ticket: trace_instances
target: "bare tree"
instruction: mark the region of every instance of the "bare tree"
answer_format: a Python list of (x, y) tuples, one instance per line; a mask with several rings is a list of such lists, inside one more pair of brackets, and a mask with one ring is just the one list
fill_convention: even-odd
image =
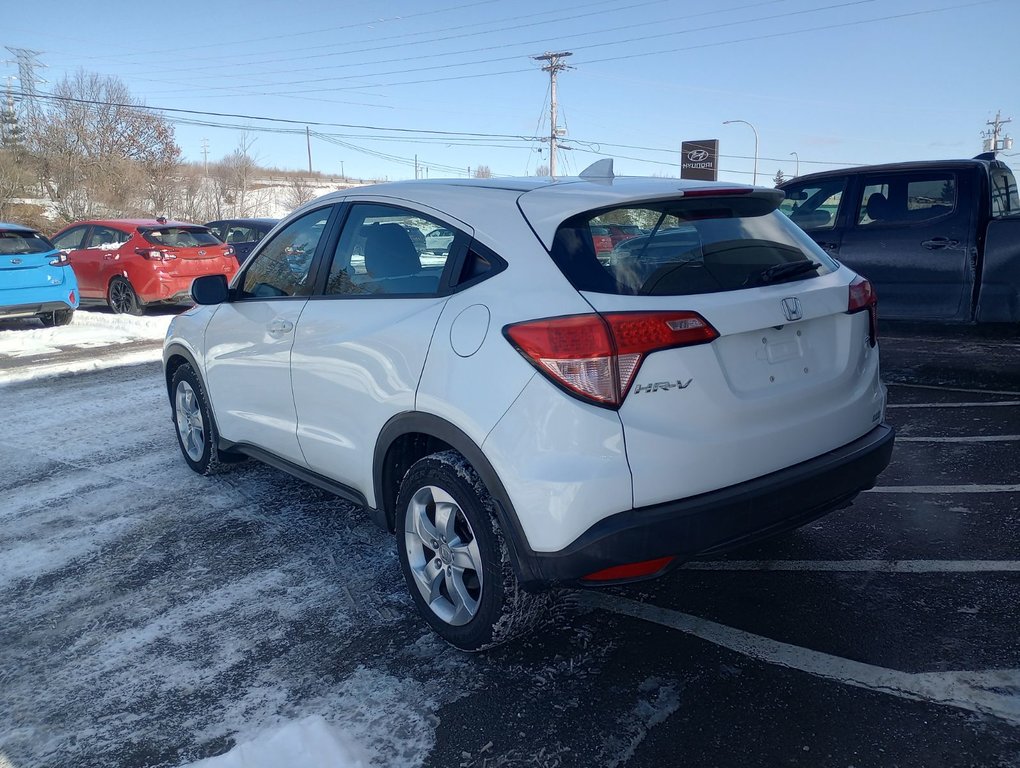
[[(126, 86), (118, 78), (80, 71), (56, 84), (53, 93), (55, 99), (44, 121), (28, 138), (29, 148), (38, 160), (41, 183), (61, 218), (71, 220), (92, 217), (104, 212), (123, 213), (152, 207), (146, 197), (155, 195), (173, 173), (180, 158), (180, 150), (174, 141), (173, 128), (164, 118), (146, 109), (132, 98)], [(157, 203), (165, 201), (165, 192), (159, 192)]]
[(476, 168), (476, 170), (474, 174), (475, 178), (491, 178), (492, 174), (491, 169), (486, 165), (481, 165)]
[(295, 176), (288, 183), (284, 196), (284, 204), (288, 207), (293, 210), (310, 201), (316, 197), (315, 189), (303, 178)]
[(261, 215), (268, 206), (269, 198), (268, 192), (257, 183), (256, 176), (260, 170), (257, 157), (252, 150), (255, 139), (242, 132), (237, 146), (231, 154), (225, 157), (210, 170), (216, 191), (216, 219), (228, 216), (241, 217), (249, 217)]
[(538, 166), (535, 172), (535, 175), (541, 177), (546, 177), (550, 175), (550, 167), (545, 164)]

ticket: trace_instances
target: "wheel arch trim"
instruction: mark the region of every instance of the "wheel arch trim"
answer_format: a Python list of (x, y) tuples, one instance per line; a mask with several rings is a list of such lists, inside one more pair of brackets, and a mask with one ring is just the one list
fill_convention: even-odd
[(535, 557), (508, 494), (497, 473), (481, 449), (468, 435), (455, 425), (438, 416), (421, 412), (404, 412), (391, 417), (381, 429), (376, 442), (373, 464), (373, 486), (376, 507), (382, 510), (392, 530), (394, 509), (388, 509), (384, 483), (385, 460), (390, 449), (399, 438), (412, 433), (423, 434), (438, 439), (463, 455), (476, 471), (494, 500), (498, 521), (504, 533), (511, 554), (513, 565), (522, 584), (534, 581), (537, 577), (532, 565)]

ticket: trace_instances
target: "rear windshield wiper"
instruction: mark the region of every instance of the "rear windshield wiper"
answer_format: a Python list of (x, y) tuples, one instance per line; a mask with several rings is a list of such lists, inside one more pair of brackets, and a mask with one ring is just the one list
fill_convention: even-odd
[(810, 259), (774, 265), (756, 274), (750, 275), (744, 285), (758, 286), (770, 284), (794, 277), (801, 274), (816, 270), (823, 265)]

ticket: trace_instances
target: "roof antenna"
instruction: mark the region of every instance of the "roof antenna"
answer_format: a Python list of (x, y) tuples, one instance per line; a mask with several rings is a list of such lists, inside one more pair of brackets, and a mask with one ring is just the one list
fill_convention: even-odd
[(595, 162), (589, 166), (578, 175), (581, 178), (592, 180), (603, 180), (615, 178), (613, 167), (613, 158), (605, 158)]

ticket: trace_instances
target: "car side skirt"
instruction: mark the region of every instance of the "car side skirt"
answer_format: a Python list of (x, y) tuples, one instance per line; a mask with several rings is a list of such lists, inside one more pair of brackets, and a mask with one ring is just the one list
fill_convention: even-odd
[(355, 489), (332, 480), (293, 463), (261, 448), (245, 443), (236, 443), (220, 438), (217, 445), (221, 452), (244, 454), (261, 462), (292, 475), (302, 480), (325, 490), (345, 500), (367, 509), (374, 519), (378, 512), (369, 508), (365, 495)]

